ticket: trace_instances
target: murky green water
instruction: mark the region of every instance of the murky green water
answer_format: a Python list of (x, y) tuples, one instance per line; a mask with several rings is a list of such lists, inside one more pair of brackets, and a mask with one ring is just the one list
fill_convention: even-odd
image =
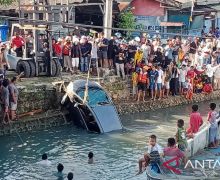
[[(145, 149), (147, 137), (151, 134), (156, 134), (160, 144), (165, 145), (167, 138), (175, 134), (176, 126), (176, 120), (180, 118), (184, 119), (187, 125), (189, 115), (191, 110), (191, 105), (185, 106), (153, 111), (149, 113), (142, 113), (122, 116), (122, 122), (126, 129), (122, 132), (103, 134), (90, 134), (83, 130), (70, 126), (65, 126), (39, 132), (25, 133), (20, 134), (22, 139), (27, 144), (23, 144), (17, 135), (14, 135), (6, 137), (0, 137), (0, 179), (12, 180), (16, 179), (28, 180), (41, 179), (52, 180), (57, 178), (53, 174), (56, 170), (56, 165), (59, 162), (64, 164), (64, 173), (66, 174), (70, 171), (74, 172), (75, 180), (125, 180), (130, 179), (135, 180), (142, 179), (146, 179), (145, 174), (138, 176), (134, 176), (138, 168), (137, 161), (139, 157), (141, 157)], [(44, 168), (36, 163), (41, 160), (41, 155), (46, 152), (47, 153), (52, 164), (49, 168)], [(200, 104), (200, 111), (205, 120), (207, 115), (209, 102)], [(95, 163), (91, 165), (87, 164), (87, 155), (89, 151), (94, 151)]]

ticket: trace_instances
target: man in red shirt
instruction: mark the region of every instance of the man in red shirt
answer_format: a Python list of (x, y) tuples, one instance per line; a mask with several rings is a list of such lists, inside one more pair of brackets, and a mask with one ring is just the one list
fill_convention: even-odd
[(22, 47), (24, 44), (24, 40), (21, 36), (20, 37), (18, 33), (15, 33), (15, 36), (12, 38), (11, 42), (11, 46), (15, 51), (17, 55), (17, 57), (22, 57), (23, 55)]
[(72, 63), (70, 55), (71, 57), (71, 41), (70, 37), (67, 36), (65, 40), (67, 41), (64, 43), (63, 50), (64, 63), (64, 67), (67, 72), (70, 71), (72, 71)]
[(190, 116), (190, 120), (189, 127), (187, 130), (187, 133), (189, 136), (194, 134), (198, 132), (200, 127), (203, 123), (202, 117), (201, 116), (199, 112), (197, 112), (198, 110), (198, 105), (193, 105), (192, 108), (192, 112)]
[(55, 56), (59, 58), (59, 61), (63, 69), (63, 63), (62, 48), (62, 39), (60, 38), (59, 37), (58, 42), (55, 43), (53, 49), (54, 47), (54, 50)]

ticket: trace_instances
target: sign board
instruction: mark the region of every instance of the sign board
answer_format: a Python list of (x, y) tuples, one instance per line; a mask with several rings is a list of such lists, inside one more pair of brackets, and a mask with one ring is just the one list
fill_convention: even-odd
[(140, 30), (161, 30), (162, 27), (160, 26), (161, 22), (165, 21), (165, 17), (163, 16), (135, 16), (135, 29)]

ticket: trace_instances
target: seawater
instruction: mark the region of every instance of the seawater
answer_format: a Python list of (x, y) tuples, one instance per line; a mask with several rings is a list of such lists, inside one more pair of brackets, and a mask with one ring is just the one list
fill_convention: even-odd
[[(135, 176), (138, 169), (138, 159), (142, 156), (146, 149), (146, 143), (150, 134), (155, 134), (158, 138), (158, 143), (165, 146), (167, 142), (167, 138), (175, 135), (177, 119), (183, 118), (187, 127), (191, 110), (191, 105), (187, 105), (157, 110), (149, 112), (121, 116), (122, 122), (125, 128), (123, 131), (103, 134), (98, 134), (88, 133), (84, 130), (72, 126), (63, 126), (47, 130), (24, 133), (20, 133), (20, 137), (16, 135), (0, 137), (0, 179), (3, 180), (56, 180), (56, 176), (52, 175), (56, 172), (57, 163), (62, 163), (64, 166), (64, 174), (67, 175), (70, 171), (74, 173), (74, 180), (125, 180), (129, 179), (133, 180), (146, 179), (145, 174)], [(51, 166), (45, 168), (37, 164), (41, 159), (43, 153), (48, 153), (48, 159), (52, 162)], [(200, 110), (204, 121), (206, 121), (206, 117), (209, 109), (208, 106), (210, 102), (199, 103)], [(95, 164), (87, 164), (87, 155), (89, 151), (93, 151)], [(220, 101), (213, 101), (217, 103)]]

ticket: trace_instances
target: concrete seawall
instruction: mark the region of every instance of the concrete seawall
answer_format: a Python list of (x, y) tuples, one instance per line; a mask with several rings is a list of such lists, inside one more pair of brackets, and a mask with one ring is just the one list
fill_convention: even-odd
[(187, 100), (185, 97), (177, 96), (174, 97), (170, 96), (169, 98), (158, 101), (159, 100), (154, 101), (138, 102), (140, 103), (134, 102), (126, 102), (120, 103), (116, 102), (116, 106), (118, 110), (120, 115), (126, 114), (133, 113), (143, 112), (153, 110), (164, 108), (172, 107), (182, 105), (196, 103), (206, 101), (215, 100), (219, 98), (220, 98), (220, 90), (216, 91), (215, 91), (211, 94), (195, 94), (192, 101)]
[(0, 136), (7, 135), (20, 132), (25, 132), (44, 129), (48, 129), (52, 127), (55, 127), (64, 125), (68, 123), (62, 113), (58, 112), (52, 112), (50, 113), (44, 113), (30, 117), (25, 118), (21, 120), (2, 126), (0, 126)]
[[(61, 90), (61, 83), (57, 82), (59, 80), (52, 80), (43, 82), (38, 79), (33, 82), (22, 82), (18, 84), (20, 94), (18, 104), (18, 115), (22, 116), (18, 122), (14, 122), (9, 125), (0, 125), (0, 136), (13, 133), (17, 131), (18, 132), (32, 131), (34, 129), (39, 129), (62, 125), (66, 123), (65, 118), (61, 110), (60, 103), (61, 99), (64, 94)], [(188, 101), (185, 97), (178, 96), (174, 97), (170, 96), (169, 98), (160, 100), (152, 101), (140, 102), (138, 103), (132, 100), (130, 90), (129, 83), (125, 81), (121, 81), (116, 77), (111, 77), (103, 82), (102, 81), (102, 85), (108, 93), (112, 98), (117, 108), (120, 115), (132, 113), (144, 112), (152, 110), (177, 106), (205, 101), (214, 100), (220, 98), (220, 90), (207, 95), (208, 94), (195, 94), (192, 101)], [(64, 81), (69, 82), (75, 79), (70, 79)], [(33, 115), (35, 111), (41, 112)]]

